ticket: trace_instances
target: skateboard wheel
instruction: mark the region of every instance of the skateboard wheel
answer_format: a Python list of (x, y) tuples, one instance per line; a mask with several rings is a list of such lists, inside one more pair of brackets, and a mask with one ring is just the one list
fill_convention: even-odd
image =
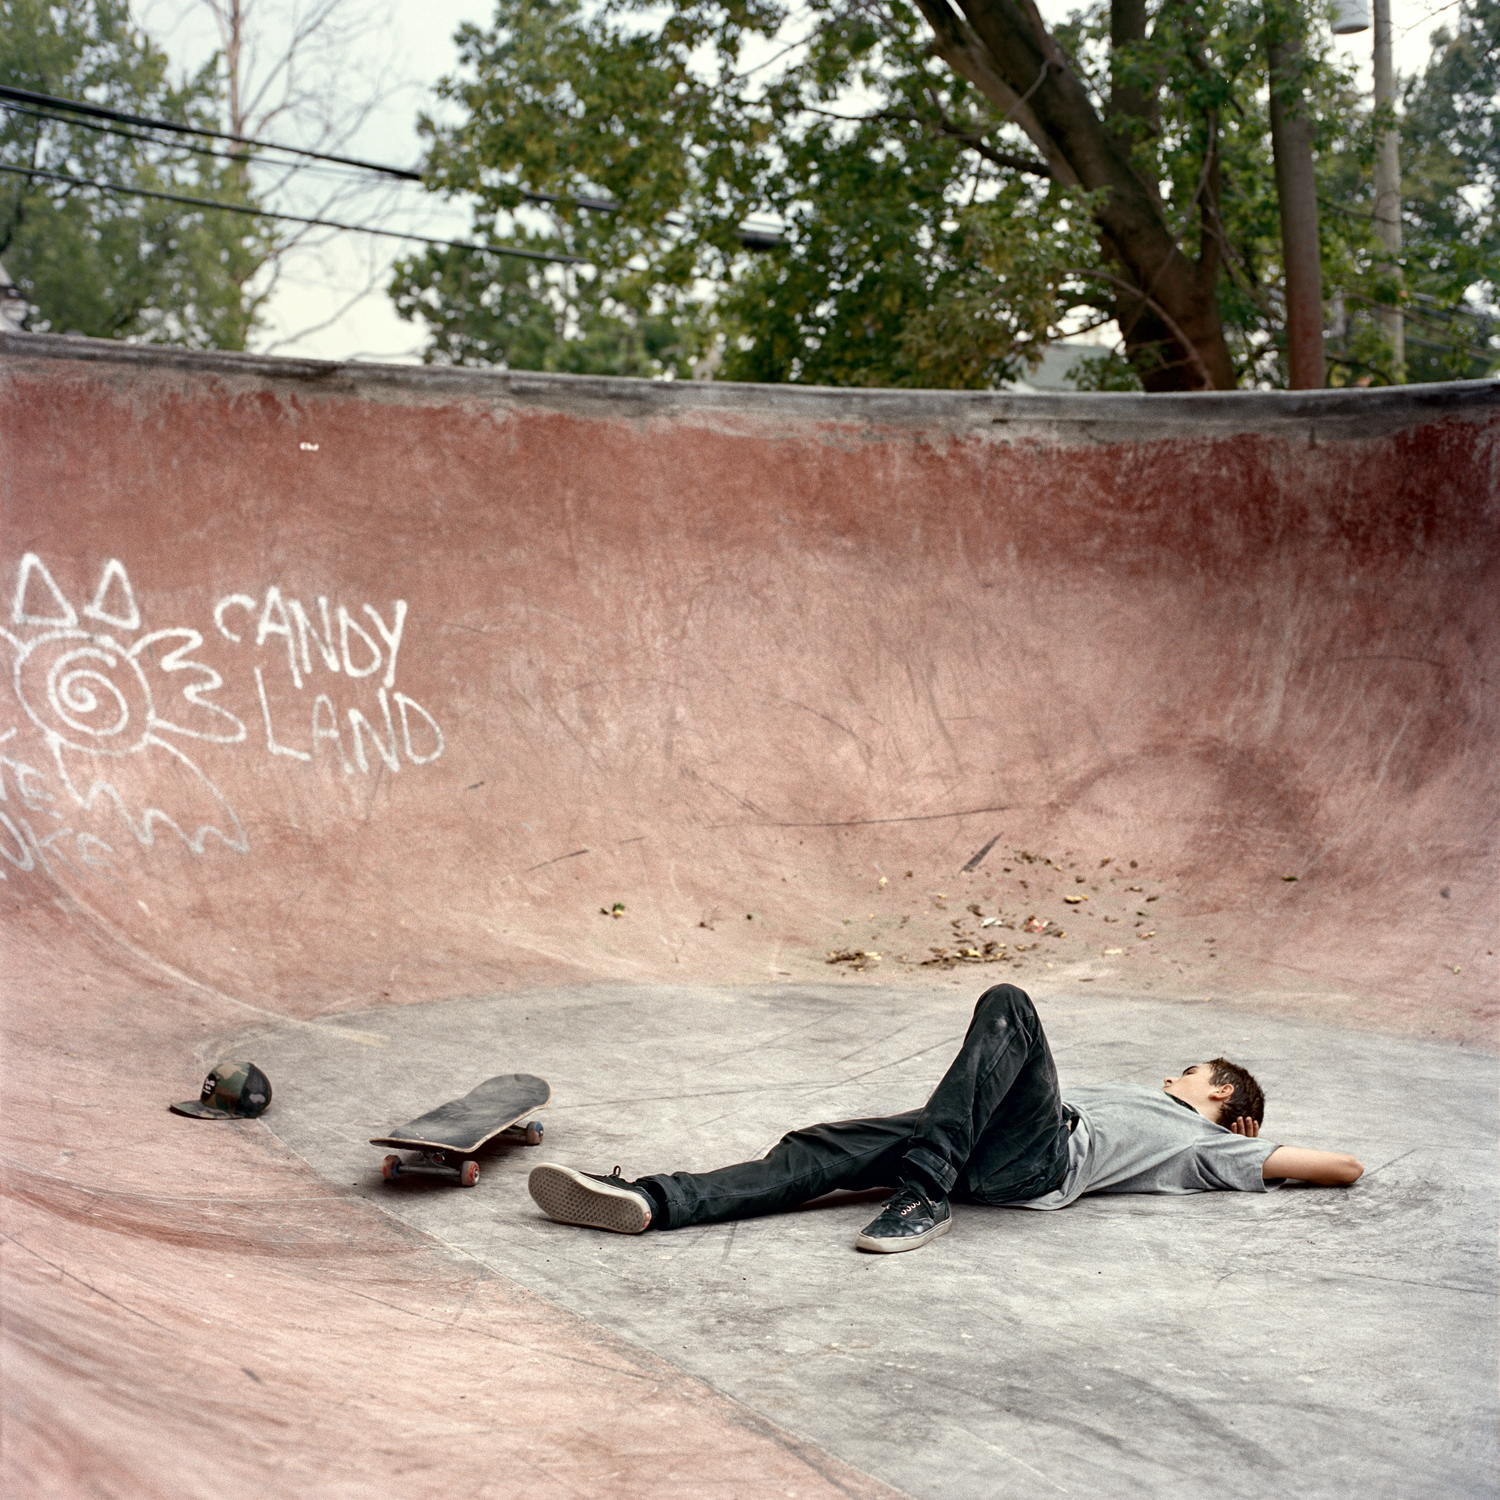
[(467, 1188), (475, 1186), (479, 1178), (479, 1167), (477, 1161), (468, 1160), (463, 1162), (460, 1168), (460, 1185)]
[(384, 1180), (395, 1181), (400, 1175), (401, 1162), (398, 1156), (392, 1154), (385, 1157), (382, 1166), (382, 1176)]
[(538, 1120), (532, 1120), (525, 1126), (525, 1141), (528, 1146), (535, 1146), (541, 1144), (544, 1134), (544, 1123)]

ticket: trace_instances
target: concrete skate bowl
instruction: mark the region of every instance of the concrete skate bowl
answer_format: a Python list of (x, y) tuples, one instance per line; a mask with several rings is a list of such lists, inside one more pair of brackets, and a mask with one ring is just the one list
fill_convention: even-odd
[[(679, 1368), (493, 1274), (475, 1281), (449, 1250), (316, 1172), (263, 1121), (217, 1129), (169, 1115), (228, 1039), (263, 1025), (383, 1056), (391, 1033), (363, 1018), (455, 999), (635, 985), (888, 988), (917, 997), (1011, 979), (1042, 995), (1080, 987), (1485, 1050), (1495, 1045), (1496, 648), (1500, 619), (1500, 386), (1158, 397), (820, 391), (312, 364), (12, 335), (2, 343), (5, 544), (0, 599), (13, 670), (0, 747), (5, 983), (7, 1484), (15, 1494), (188, 1494), (212, 1475), (313, 1494), (533, 1493), (883, 1494), (883, 1484)], [(476, 1364), (504, 1383), (482, 1420), (458, 1404)]]

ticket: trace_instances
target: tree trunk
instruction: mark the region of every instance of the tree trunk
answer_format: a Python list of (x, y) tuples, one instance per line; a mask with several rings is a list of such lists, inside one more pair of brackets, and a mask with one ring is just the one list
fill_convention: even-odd
[(1267, 23), (1267, 42), (1270, 71), (1270, 115), (1283, 253), (1289, 386), (1293, 389), (1317, 389), (1325, 385), (1325, 362), (1318, 211), (1313, 164), (1313, 129), (1301, 84), (1303, 48), (1300, 13), (1293, 7)]
[[(1004, 114), (1020, 100), (1051, 149), (1086, 190), (1107, 192), (1094, 215), (1106, 253), (1118, 268), (1100, 278), (1115, 288), (1115, 311), (1130, 354), (1143, 358), (1142, 378), (1147, 390), (1233, 389), (1236, 378), (1220, 320), (1214, 285), (1177, 246), (1154, 194), (1131, 167), (1126, 150), (1105, 124), (1029, 0), (957, 0), (964, 16), (956, 15), (947, 0), (917, 0), (937, 39), (939, 55), (962, 44), (980, 52), (998, 77), (1003, 93), (965, 72)], [(1153, 365), (1146, 357), (1154, 351), (1159, 357)]]

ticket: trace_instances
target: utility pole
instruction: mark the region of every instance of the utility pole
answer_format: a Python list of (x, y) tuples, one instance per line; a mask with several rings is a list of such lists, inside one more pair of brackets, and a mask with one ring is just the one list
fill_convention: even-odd
[(1302, 84), (1304, 21), (1298, 0), (1267, 6), (1267, 36), (1271, 130), (1280, 219), (1284, 272), (1289, 386), (1293, 389), (1323, 388), (1326, 374), (1323, 328), (1319, 226), (1312, 152), (1313, 128)]
[[(1374, 225), (1377, 234), (1394, 262), (1399, 260), (1402, 248), (1401, 199), (1398, 132), (1392, 128), (1381, 132), (1377, 139), (1374, 170), (1375, 192)], [(1373, 53), (1374, 99), (1376, 110), (1393, 106), (1395, 83), (1392, 56), (1392, 33), (1389, 0), (1373, 0), (1374, 24)], [(1405, 381), (1404, 320), (1402, 308), (1398, 305), (1379, 309), (1379, 319), (1389, 338), (1393, 354), (1393, 381), (1399, 384)], [(1399, 277), (1399, 265), (1392, 268)]]
[[(1394, 263), (1391, 269), (1399, 282), (1404, 279), (1398, 263), (1402, 247), (1399, 135), (1395, 129), (1386, 129), (1377, 136), (1374, 175), (1375, 197), (1373, 220), (1375, 231)], [(1373, 0), (1374, 31), (1373, 44), (1373, 99), (1377, 111), (1393, 107), (1395, 86), (1392, 51), (1390, 0)], [(1393, 356), (1392, 382), (1405, 382), (1404, 335), (1404, 315), (1399, 304), (1378, 309), (1377, 317), (1390, 342)], [(1332, 28), (1335, 35), (1351, 35), (1370, 28), (1370, 7), (1365, 0), (1335, 0)]]

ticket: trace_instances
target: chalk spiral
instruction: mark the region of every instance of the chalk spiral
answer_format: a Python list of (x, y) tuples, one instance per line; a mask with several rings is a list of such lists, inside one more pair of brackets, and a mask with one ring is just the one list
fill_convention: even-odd
[(80, 629), (54, 632), (30, 643), (15, 665), (16, 693), (29, 716), (41, 729), (79, 750), (116, 755), (131, 754), (144, 746), (153, 718), (150, 689), (138, 663), (108, 637), (95, 637)]

